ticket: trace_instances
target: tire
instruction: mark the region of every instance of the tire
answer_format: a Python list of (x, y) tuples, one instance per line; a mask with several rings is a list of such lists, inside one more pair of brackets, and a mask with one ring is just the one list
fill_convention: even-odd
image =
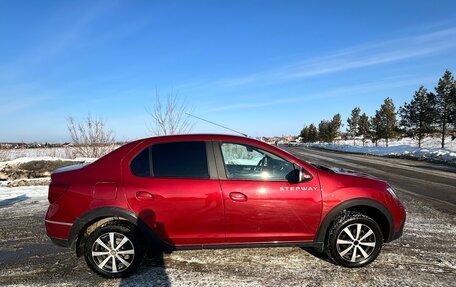
[[(88, 237), (84, 246), (84, 255), (87, 265), (96, 273), (106, 278), (121, 278), (129, 276), (137, 270), (144, 256), (144, 247), (141, 240), (140, 234), (131, 226), (118, 222), (108, 222), (108, 223), (94, 230)], [(111, 244), (113, 241), (114, 247)]]
[(359, 212), (348, 211), (341, 214), (333, 223), (330, 227), (325, 244), (325, 250), (328, 256), (337, 264), (345, 267), (356, 268), (366, 266), (375, 260), (379, 254), (381, 250), (383, 242), (383, 235), (377, 222), (371, 218)]

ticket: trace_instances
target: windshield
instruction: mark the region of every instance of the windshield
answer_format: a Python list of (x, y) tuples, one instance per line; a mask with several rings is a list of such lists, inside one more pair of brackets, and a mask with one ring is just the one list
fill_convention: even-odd
[(307, 161), (304, 161), (307, 163), (320, 170), (322, 170), (334, 173), (336, 172), (332, 169), (326, 166), (322, 165), (321, 165)]

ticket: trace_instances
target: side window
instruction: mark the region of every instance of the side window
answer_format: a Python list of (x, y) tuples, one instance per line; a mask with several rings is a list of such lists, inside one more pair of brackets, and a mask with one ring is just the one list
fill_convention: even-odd
[(240, 144), (230, 143), (221, 143), (221, 150), (228, 179), (270, 180), (286, 180), (286, 175), (291, 172), (294, 168), (293, 164), (273, 154), (255, 147)]
[(172, 177), (195, 178), (209, 178), (206, 150), (206, 146), (204, 142), (176, 142), (172, 143), (156, 144), (152, 146), (152, 159), (153, 175), (156, 177)]
[(132, 173), (136, 176), (142, 177), (146, 177), (151, 176), (150, 165), (150, 158), (149, 151), (150, 153), (150, 148), (148, 147), (138, 154), (131, 162), (130, 166)]

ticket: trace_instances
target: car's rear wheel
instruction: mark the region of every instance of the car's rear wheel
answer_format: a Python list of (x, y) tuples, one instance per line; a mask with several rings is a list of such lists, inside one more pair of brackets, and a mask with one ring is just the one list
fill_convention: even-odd
[(376, 221), (369, 217), (361, 213), (348, 211), (344, 213), (336, 219), (331, 226), (327, 237), (325, 249), (328, 255), (333, 261), (342, 266), (349, 267), (362, 267), (367, 265), (376, 259), (380, 252), (383, 242), (383, 236), (380, 228)]
[(98, 228), (91, 233), (88, 237), (84, 247), (84, 257), (89, 267), (95, 272), (103, 277), (110, 278), (126, 277), (136, 271), (142, 261), (144, 253), (143, 248), (138, 233), (132, 227), (121, 224), (110, 223)]

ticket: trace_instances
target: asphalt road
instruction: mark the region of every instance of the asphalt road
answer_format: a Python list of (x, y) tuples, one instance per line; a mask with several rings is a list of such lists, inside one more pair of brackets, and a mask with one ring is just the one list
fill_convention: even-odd
[(324, 256), (309, 253), (299, 248), (281, 248), (181, 251), (150, 258), (145, 261), (137, 274), (122, 280), (106, 280), (91, 273), (82, 258), (78, 258), (69, 250), (54, 246), (45, 235), (43, 218), (47, 205), (46, 197), (30, 199), (0, 208), (0, 286), (136, 286), (140, 285), (159, 286), (343, 286), (454, 286), (456, 279), (456, 242), (455, 173), (454, 169), (443, 166), (406, 160), (389, 159), (298, 148), (291, 148), (292, 152), (310, 161), (363, 171), (389, 181), (399, 189), (399, 196), (407, 208), (408, 215), (403, 238), (385, 245), (378, 259), (367, 267), (358, 269), (343, 268), (330, 263)]
[(304, 147), (285, 148), (290, 152), (304, 160), (328, 166), (333, 166), (360, 171), (373, 175), (388, 182), (401, 192), (419, 196), (425, 200), (432, 201), (435, 205), (445, 209), (449, 212), (456, 212), (456, 168), (449, 166), (421, 161), (416, 161), (404, 159), (383, 157), (339, 152), (320, 149), (312, 149)]

